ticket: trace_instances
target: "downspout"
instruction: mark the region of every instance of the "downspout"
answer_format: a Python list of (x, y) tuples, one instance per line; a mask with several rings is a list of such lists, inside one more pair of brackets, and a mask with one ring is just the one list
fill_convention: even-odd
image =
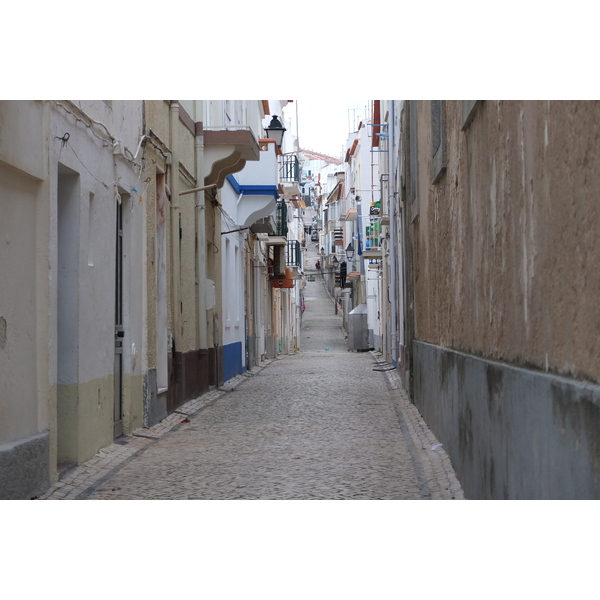
[(172, 275), (173, 319), (173, 329), (172, 333), (175, 347), (177, 350), (177, 344), (180, 340), (181, 332), (180, 274), (180, 242), (179, 177), (178, 140), (179, 118), (179, 102), (172, 101), (170, 107), (170, 144), (172, 160), (171, 169), (171, 253)]
[(362, 211), (362, 204), (360, 196), (355, 196), (357, 212), (357, 241), (356, 256), (358, 256), (359, 270), (361, 284), (365, 292), (364, 296), (368, 295), (368, 287), (364, 264), (362, 243), (364, 226), (363, 228)]
[(394, 199), (394, 162), (393, 158), (394, 154), (395, 128), (395, 112), (394, 114), (395, 101), (391, 99), (390, 113), (390, 120), (388, 126), (388, 198), (390, 214), (390, 278), (391, 314), (391, 337), (392, 363), (396, 368), (398, 365), (398, 345), (397, 326), (396, 271), (397, 273), (396, 264), (397, 259), (396, 254), (396, 215)]
[[(196, 122), (195, 149), (195, 169), (196, 183), (200, 186), (196, 191), (196, 202), (195, 206), (197, 245), (196, 250), (197, 254), (198, 284), (197, 307), (198, 311), (198, 325), (197, 330), (199, 350), (206, 350), (208, 345), (207, 334), (206, 303), (206, 263), (205, 198), (204, 173), (204, 149), (203, 122)], [(201, 108), (200, 115), (204, 116), (204, 102), (201, 101)]]

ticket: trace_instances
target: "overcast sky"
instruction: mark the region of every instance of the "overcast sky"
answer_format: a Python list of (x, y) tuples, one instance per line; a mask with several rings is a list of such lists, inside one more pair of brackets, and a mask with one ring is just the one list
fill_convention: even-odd
[(339, 158), (345, 151), (346, 141), (350, 132), (356, 131), (360, 121), (370, 114), (372, 100), (322, 100), (318, 98), (312, 99), (297, 100), (286, 106), (286, 116), (295, 118), (296, 110), (298, 117), (298, 133), (301, 148), (318, 152)]

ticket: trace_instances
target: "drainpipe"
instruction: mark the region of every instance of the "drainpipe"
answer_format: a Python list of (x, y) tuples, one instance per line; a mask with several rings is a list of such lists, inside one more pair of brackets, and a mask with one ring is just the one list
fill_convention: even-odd
[(396, 215), (394, 199), (394, 149), (395, 131), (394, 127), (395, 123), (395, 112), (394, 114), (395, 100), (390, 100), (391, 104), (389, 113), (388, 134), (388, 192), (390, 216), (390, 278), (391, 314), (391, 328), (392, 362), (397, 368), (398, 358), (397, 312), (396, 289), (396, 263), (397, 259), (396, 236)]
[(368, 289), (367, 278), (365, 271), (363, 254), (363, 233), (362, 208), (362, 203), (360, 197), (354, 197), (359, 199), (356, 201), (357, 215), (357, 227), (358, 231), (355, 258), (358, 257), (360, 279), (359, 280), (364, 287), (365, 295), (368, 294)]
[[(208, 345), (207, 334), (206, 303), (206, 270), (205, 207), (205, 187), (199, 187), (196, 192), (196, 203), (195, 207), (196, 223), (197, 247), (198, 287), (197, 305), (198, 311), (198, 350), (206, 350)], [(196, 123), (195, 142), (195, 173), (197, 185), (204, 186), (204, 150), (203, 123)], [(200, 115), (204, 116), (204, 102), (200, 101)]]
[(180, 276), (180, 242), (179, 177), (178, 139), (179, 119), (179, 102), (172, 101), (170, 107), (170, 144), (172, 160), (171, 195), (171, 252), (172, 274), (173, 319), (173, 336), (174, 342), (179, 342), (181, 334)]

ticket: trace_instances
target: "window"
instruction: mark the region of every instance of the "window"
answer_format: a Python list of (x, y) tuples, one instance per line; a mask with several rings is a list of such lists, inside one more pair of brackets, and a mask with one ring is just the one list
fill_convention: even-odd
[(432, 130), (431, 134), (432, 146), (432, 182), (436, 184), (446, 170), (445, 129), (445, 110), (444, 101), (438, 100), (431, 100), (431, 126)]

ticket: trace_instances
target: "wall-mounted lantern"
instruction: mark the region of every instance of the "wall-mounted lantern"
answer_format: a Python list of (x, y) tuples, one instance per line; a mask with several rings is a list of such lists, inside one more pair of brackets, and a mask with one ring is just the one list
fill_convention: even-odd
[(286, 130), (283, 126), (277, 115), (273, 115), (270, 124), (265, 129), (268, 138), (274, 139), (278, 147), (281, 147), (283, 139), (283, 136)]
[(355, 251), (351, 243), (347, 245), (346, 252), (346, 256), (348, 261), (350, 262), (353, 260)]

